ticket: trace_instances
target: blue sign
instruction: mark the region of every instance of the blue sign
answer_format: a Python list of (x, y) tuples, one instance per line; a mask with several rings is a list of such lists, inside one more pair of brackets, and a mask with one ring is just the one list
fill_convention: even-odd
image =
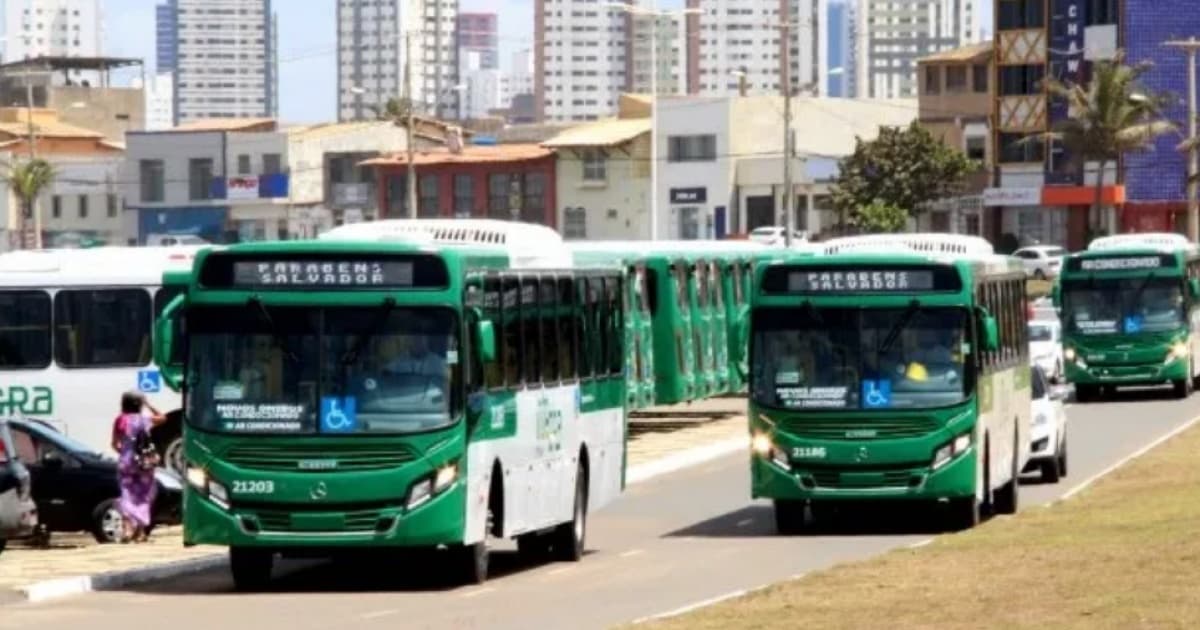
[(891, 406), (891, 382), (887, 380), (864, 380), (862, 383), (862, 406), (865, 408), (885, 408)]
[[(1063, 83), (1081, 83), (1084, 76), (1084, 40), (1085, 18), (1084, 0), (1053, 0), (1051, 4), (1051, 20), (1048, 51), (1050, 76)], [(1079, 185), (1081, 169), (1071, 163), (1072, 159), (1060, 142), (1052, 142), (1048, 148), (1045, 165), (1045, 182), (1051, 185)], [(1068, 103), (1064, 98), (1051, 96), (1047, 104), (1047, 124), (1050, 129), (1070, 118)]]
[(320, 429), (322, 433), (354, 433), (357, 429), (356, 404), (356, 397), (322, 397), (320, 411)]
[(1143, 322), (1143, 318), (1139, 314), (1134, 316), (1126, 316), (1123, 322), (1123, 326), (1125, 334), (1141, 333)]
[(157, 393), (161, 391), (162, 385), (161, 375), (159, 371), (151, 369), (149, 370), (139, 370), (137, 377), (137, 383), (138, 391), (144, 393)]

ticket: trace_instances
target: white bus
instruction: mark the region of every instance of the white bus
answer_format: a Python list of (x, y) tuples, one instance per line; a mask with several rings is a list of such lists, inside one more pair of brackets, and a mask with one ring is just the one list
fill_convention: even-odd
[(166, 386), (152, 358), (152, 332), (157, 314), (182, 288), (162, 289), (164, 271), (189, 271), (198, 247), (107, 247), (83, 249), (17, 251), (0, 254), (0, 380), (0, 415), (41, 419), (73, 438), (104, 453), (111, 449), (111, 423), (119, 411), (120, 393), (140, 390), (157, 409), (170, 415), (171, 421), (155, 430), (155, 440), (166, 461), (179, 471), (182, 467), (178, 394)]

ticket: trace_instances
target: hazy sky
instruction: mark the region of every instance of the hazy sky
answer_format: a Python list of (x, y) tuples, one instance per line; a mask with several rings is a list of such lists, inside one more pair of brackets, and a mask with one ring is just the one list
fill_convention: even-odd
[[(289, 122), (312, 122), (336, 118), (336, 39), (335, 0), (273, 0), (279, 23), (281, 118)], [(154, 10), (155, 0), (101, 0), (105, 16), (106, 41), (104, 54), (146, 58), (149, 70), (153, 67), (155, 45)], [(461, 0), (461, 10), (498, 11), (500, 19), (501, 64), (507, 68), (513, 51), (530, 47), (532, 43), (532, 0)], [(991, 25), (991, 0), (978, 0), (982, 6), (983, 25)], [(671, 8), (682, 6), (684, 0), (660, 0), (660, 7)]]

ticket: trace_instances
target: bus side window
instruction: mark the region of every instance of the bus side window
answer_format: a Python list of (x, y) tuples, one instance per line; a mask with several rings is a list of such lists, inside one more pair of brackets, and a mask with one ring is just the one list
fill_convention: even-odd
[(521, 369), (523, 357), (523, 348), (521, 340), (521, 317), (518, 279), (509, 277), (502, 280), (503, 289), (501, 318), (503, 322), (503, 334), (501, 356), (503, 360), (506, 385), (511, 388), (519, 386), (522, 382)]
[(609, 374), (620, 375), (624, 372), (624, 358), (623, 353), (625, 346), (623, 342), (625, 338), (621, 295), (623, 291), (620, 275), (606, 278), (608, 324), (606, 338), (607, 359), (609, 366)]
[(575, 317), (576, 305), (576, 296), (574, 278), (567, 277), (558, 279), (558, 287), (559, 303), (556, 311), (559, 325), (559, 339), (558, 344), (560, 360), (561, 376), (563, 380), (573, 380), (577, 378), (578, 334)]
[[(484, 281), (483, 298), (483, 312), (484, 318), (492, 322), (494, 327), (503, 333), (503, 317), (501, 309), (502, 297), (499, 278), (489, 275)], [(498, 389), (504, 387), (505, 381), (504, 369), (507, 361), (507, 353), (512, 351), (502, 339), (497, 345), (497, 356), (495, 361), (483, 365), (485, 386), (489, 389)]]
[(0, 292), (0, 370), (23, 369), (44, 369), (51, 364), (51, 298), (44, 290)]
[(581, 379), (591, 378), (594, 374), (593, 349), (596, 342), (595, 330), (591, 322), (591, 314), (594, 308), (594, 304), (590, 299), (590, 287), (588, 278), (584, 276), (578, 278), (575, 287), (576, 299), (573, 312), (579, 341), (578, 347), (579, 367), (578, 373)]
[(524, 354), (524, 360), (523, 373), (526, 386), (538, 385), (541, 381), (541, 351), (540, 310), (538, 304), (538, 282), (537, 278), (521, 277), (521, 301), (520, 314), (522, 325), (522, 346)]
[(709, 280), (710, 292), (713, 299), (714, 307), (718, 309), (723, 309), (725, 300), (722, 294), (722, 288), (720, 269), (722, 268), (716, 263), (712, 263), (709, 268)]
[(150, 333), (152, 313), (152, 298), (144, 288), (130, 289), (66, 290), (57, 293), (54, 299), (55, 357), (61, 367), (143, 366), (149, 364), (151, 353)]
[(739, 305), (743, 304), (744, 300), (742, 282), (742, 266), (740, 262), (734, 262), (730, 270), (734, 304)]
[(561, 381), (560, 368), (561, 344), (558, 331), (558, 306), (556, 280), (552, 277), (541, 279), (540, 284), (538, 311), (538, 318), (541, 328), (541, 336), (543, 353), (541, 362), (543, 383), (549, 384)]
[(673, 273), (676, 291), (676, 296), (680, 315), (689, 315), (688, 285), (688, 275), (686, 269), (683, 264), (676, 262), (671, 268)]
[(594, 276), (588, 279), (588, 296), (589, 306), (587, 310), (592, 340), (590, 360), (595, 377), (601, 378), (607, 374), (605, 357), (609, 342), (606, 325), (609, 308), (605, 305), (604, 280), (598, 276)]

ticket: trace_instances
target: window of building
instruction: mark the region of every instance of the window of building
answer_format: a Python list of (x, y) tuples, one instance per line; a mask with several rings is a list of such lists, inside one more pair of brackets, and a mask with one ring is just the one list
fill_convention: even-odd
[(114, 218), (118, 216), (118, 199), (116, 194), (112, 193), (108, 193), (106, 196), (106, 209), (108, 218)]
[(0, 291), (0, 370), (11, 369), (38, 369), (47, 367), (51, 360), (51, 298), (46, 292), (36, 291)]
[(1045, 0), (999, 0), (997, 8), (997, 25), (999, 30), (1039, 29), (1045, 27)]
[(266, 154), (263, 154), (263, 173), (268, 175), (282, 173), (282, 162), (280, 154), (274, 153), (270, 153)]
[(968, 136), (965, 142), (965, 153), (969, 159), (981, 162), (985, 161), (986, 155), (986, 138), (982, 136)]
[(1086, 26), (1118, 24), (1118, 0), (1086, 0), (1083, 11), (1086, 21)]
[(510, 178), (508, 174), (490, 174), (489, 179), (488, 200), (488, 216), (494, 218), (505, 219), (512, 218), (509, 204)]
[(926, 67), (924, 79), (925, 93), (933, 95), (941, 93), (941, 70), (940, 66), (932, 65)]
[(599, 150), (587, 150), (582, 152), (581, 156), (582, 172), (582, 180), (591, 182), (606, 181), (606, 168), (607, 164), (605, 154)]
[(139, 169), (140, 199), (143, 202), (163, 202), (165, 194), (164, 165), (162, 160), (139, 160)]
[(999, 163), (1040, 163), (1044, 161), (1044, 146), (1042, 142), (1032, 140), (1024, 141), (1028, 138), (1036, 138), (1035, 134), (1001, 133), (998, 138)]
[(681, 239), (686, 240), (694, 240), (699, 238), (699, 209), (695, 207), (683, 207), (678, 209), (679, 223), (679, 234)]
[(129, 366), (141, 366), (149, 363), (151, 354), (150, 332), (151, 324), (151, 298), (144, 289), (67, 290), (58, 292), (54, 299), (54, 354), (59, 365), (64, 367)]
[(419, 195), (418, 204), (418, 213), (420, 217), (437, 217), (439, 213), (438, 186), (439, 184), (437, 175), (421, 175), (418, 180)]
[(946, 74), (946, 91), (952, 93), (959, 93), (967, 91), (967, 68), (964, 66), (949, 66), (945, 68)]
[(716, 135), (709, 134), (704, 135), (670, 136), (668, 140), (668, 161), (673, 162), (704, 161), (714, 161), (716, 157)]
[(987, 93), (989, 89), (989, 66), (986, 64), (975, 64), (972, 69), (973, 77), (973, 90), (977, 93)]
[(80, 219), (84, 219), (88, 218), (89, 210), (89, 197), (85, 194), (80, 194), (78, 197), (78, 216)]
[(1022, 65), (1018, 66), (1004, 66), (1000, 67), (999, 87), (1001, 96), (1029, 95), (1040, 94), (1042, 90), (1042, 82), (1045, 76), (1045, 67), (1041, 65)]
[(521, 217), (523, 221), (541, 224), (545, 224), (545, 189), (546, 181), (545, 174), (532, 172), (524, 174), (524, 182), (521, 210)]
[(468, 218), (472, 216), (474, 203), (474, 193), (473, 188), (474, 178), (470, 175), (461, 175), (454, 175), (454, 206), (455, 216), (459, 218)]
[(209, 158), (191, 158), (189, 162), (188, 178), (189, 186), (189, 200), (206, 200), (212, 198), (211, 185), (213, 177), (213, 160)]
[(244, 154), (238, 156), (237, 161), (238, 175), (249, 175), (251, 172), (251, 156)]
[(564, 209), (563, 226), (563, 234), (564, 238), (569, 239), (581, 240), (586, 238), (586, 212), (584, 208), (580, 207), (568, 207)]
[(62, 215), (62, 200), (61, 196), (57, 195), (53, 195), (51, 200), (52, 202), (52, 218), (56, 219), (60, 219)]

